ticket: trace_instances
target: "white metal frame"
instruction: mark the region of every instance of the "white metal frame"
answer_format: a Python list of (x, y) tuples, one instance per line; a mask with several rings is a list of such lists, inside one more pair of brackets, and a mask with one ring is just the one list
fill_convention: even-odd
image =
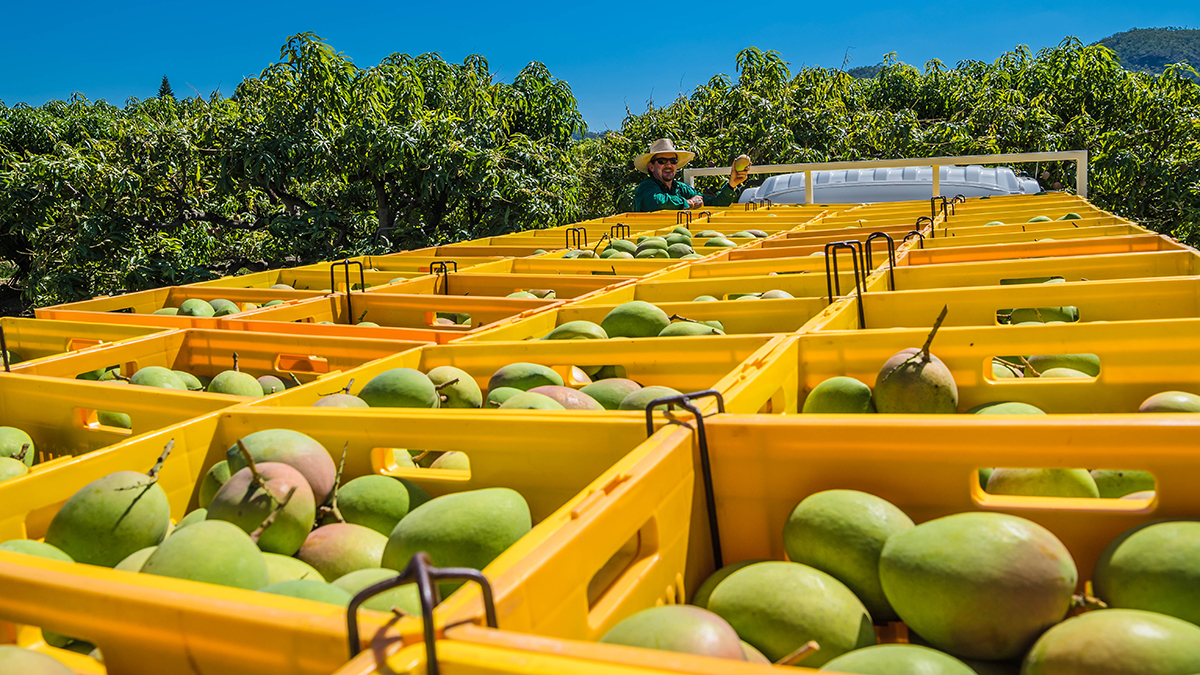
[[(974, 164), (1001, 164), (1023, 162), (1075, 161), (1077, 165), (1076, 180), (1076, 193), (1083, 198), (1088, 198), (1088, 152), (1084, 150), (1070, 151), (1026, 153), (878, 160), (843, 161), (753, 166), (748, 171), (752, 174), (773, 174), (803, 172), (805, 176), (805, 203), (814, 204), (812, 172), (824, 170), (865, 169), (933, 166), (932, 196), (940, 196), (940, 167)], [(732, 167), (716, 167), (712, 168), (684, 168), (683, 179), (689, 185), (694, 187), (695, 176), (724, 176), (730, 173)]]

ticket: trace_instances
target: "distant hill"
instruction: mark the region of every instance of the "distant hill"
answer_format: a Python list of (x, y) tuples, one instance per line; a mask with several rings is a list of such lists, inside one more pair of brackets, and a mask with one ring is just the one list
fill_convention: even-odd
[(1113, 50), (1119, 58), (1123, 67), (1129, 70), (1154, 73), (1162, 73), (1167, 65), (1180, 62), (1185, 62), (1200, 70), (1200, 30), (1175, 28), (1154, 28), (1142, 29), (1136, 28), (1131, 30), (1114, 34), (1097, 42)]

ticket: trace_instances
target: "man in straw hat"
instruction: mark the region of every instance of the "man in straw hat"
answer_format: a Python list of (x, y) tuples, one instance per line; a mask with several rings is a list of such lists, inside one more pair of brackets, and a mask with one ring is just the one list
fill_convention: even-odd
[(732, 168), (728, 182), (714, 195), (702, 197), (694, 188), (676, 179), (677, 172), (695, 157), (694, 153), (676, 150), (672, 141), (664, 138), (652, 143), (648, 152), (638, 156), (634, 161), (635, 169), (650, 175), (639, 184), (635, 192), (635, 212), (649, 212), (663, 210), (681, 210), (706, 206), (727, 206), (734, 202), (737, 192), (737, 187), (747, 179), (749, 171)]

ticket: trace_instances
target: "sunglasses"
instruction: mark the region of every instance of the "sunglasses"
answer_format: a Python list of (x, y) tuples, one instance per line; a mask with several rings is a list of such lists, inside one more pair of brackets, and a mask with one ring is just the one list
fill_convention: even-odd
[(651, 161), (656, 164), (661, 165), (665, 165), (669, 164), (676, 165), (678, 162), (678, 158), (657, 158)]

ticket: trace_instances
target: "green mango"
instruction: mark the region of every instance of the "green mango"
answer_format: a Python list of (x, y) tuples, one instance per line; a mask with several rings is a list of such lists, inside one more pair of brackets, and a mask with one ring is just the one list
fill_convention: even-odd
[(1012, 310), (1010, 317), (1012, 324), (1028, 323), (1077, 322), (1079, 318), (1078, 309), (1073, 306), (1057, 307), (1021, 308)]
[(635, 254), (637, 251), (637, 245), (627, 240), (621, 239), (612, 239), (609, 244), (610, 248), (620, 252), (623, 252), (631, 254)]
[(172, 370), (158, 366), (149, 366), (139, 369), (130, 379), (130, 383), (137, 385), (182, 390), (188, 390), (186, 385)]
[(801, 412), (807, 414), (842, 414), (847, 413), (860, 414), (876, 412), (871, 390), (867, 385), (854, 378), (842, 376), (836, 376), (824, 380), (811, 391), (804, 401)]
[(264, 395), (285, 391), (287, 388), (283, 380), (273, 375), (264, 375), (256, 379)]
[(876, 639), (869, 613), (851, 591), (830, 575), (808, 566), (792, 562), (764, 562), (745, 567), (730, 575), (713, 590), (707, 607), (729, 622), (741, 637), (773, 661), (779, 661), (812, 639), (820, 645), (820, 650), (803, 659), (806, 667), (818, 667), (847, 652), (875, 644)]
[(1044, 215), (1040, 215), (1029, 219), (1027, 222), (1030, 223), (1048, 222), (1052, 222), (1050, 218)]
[(736, 247), (737, 244), (729, 240), (722, 237), (715, 237), (707, 240), (703, 245), (705, 247)]
[(638, 383), (622, 378), (608, 378), (585, 386), (578, 391), (591, 397), (606, 410), (618, 410), (622, 400), (631, 393), (642, 388)]
[(153, 546), (138, 550), (125, 558), (112, 569), (116, 570), (136, 573), (140, 572), (145, 563), (153, 553), (157, 550), (157, 546)]
[(881, 369), (874, 386), (874, 399), (876, 410), (881, 413), (895, 413), (952, 414), (957, 412), (958, 396), (957, 386), (950, 371), (941, 360), (931, 353), (928, 359), (917, 348), (909, 348), (901, 351), (889, 359)]
[(721, 335), (725, 335), (724, 331), (703, 323), (690, 322), (686, 321), (678, 321), (670, 324), (659, 333), (658, 337), (706, 336)]
[(221, 310), (227, 310), (227, 314), (233, 314), (239, 312), (240, 310), (236, 303), (225, 299), (216, 299), (208, 301), (208, 304), (214, 309), (215, 313), (214, 315), (220, 315)]
[[(396, 527), (388, 539), (380, 566), (401, 571), (418, 551), (427, 552), (434, 567), (464, 567), (481, 570), (531, 530), (531, 517), (528, 505), (520, 494), (508, 488), (487, 488), (439, 496), (408, 514)], [(442, 584), (448, 594), (457, 584)]]
[[(628, 260), (635, 259), (635, 255), (627, 252), (619, 251), (609, 256), (609, 259)], [(595, 272), (598, 274), (599, 272)]]
[(1160, 521), (1139, 526), (1126, 531), (1111, 542), (1100, 556), (1093, 574), (1094, 589), (1097, 596), (1114, 608), (1145, 610), (1170, 616), (1200, 625), (1200, 521)]
[(1051, 468), (1031, 469), (996, 468), (990, 476), (986, 489), (990, 494), (1053, 497), (1099, 498), (1099, 492), (1095, 482), (1086, 469), (1055, 469)]
[(625, 378), (627, 375), (626, 367), (619, 365), (605, 365), (591, 375), (594, 382), (606, 379), (617, 378)]
[(179, 315), (179, 308), (169, 307), (164, 307), (151, 312), (152, 315)]
[(1060, 367), (1041, 370), (1040, 378), (1046, 378), (1075, 379), (1092, 377), (1088, 373), (1069, 368)]
[(667, 250), (668, 256), (671, 258), (682, 258), (687, 255), (694, 254), (695, 252), (689, 244), (679, 243), (670, 245)]
[(257, 379), (247, 373), (231, 370), (226, 370), (216, 375), (208, 385), (206, 389), (207, 392), (258, 398), (264, 395), (263, 388)]
[(1188, 392), (1176, 391), (1168, 391), (1153, 395), (1145, 400), (1139, 407), (1139, 412), (1148, 413), (1193, 413), (1200, 412), (1200, 396)]
[(31, 437), (23, 431), (14, 427), (4, 426), (0, 428), (0, 457), (13, 457), (20, 453), (23, 447), (28, 446), (21, 460), (26, 467), (32, 467), (36, 451), (36, 447)]
[(240, 527), (222, 520), (207, 520), (185, 529), (161, 543), (140, 568), (142, 573), (197, 581), (252, 590), (256, 590), (268, 585), (269, 576), (266, 563), (258, 547)]
[(520, 393), (509, 398), (498, 408), (503, 409), (523, 409), (546, 410), (565, 410), (564, 406), (554, 399), (542, 394), (529, 391)]
[(487, 399), (484, 408), (498, 408), (509, 399), (524, 392), (523, 390), (511, 387), (499, 387), (489, 391)]
[(1113, 470), (1093, 470), (1089, 472), (1096, 484), (1101, 498), (1119, 498), (1132, 493), (1155, 490), (1156, 484), (1153, 474), (1145, 471)]
[(208, 511), (207, 508), (199, 508), (189, 513), (176, 525), (172, 531), (173, 534), (184, 528), (206, 520)]
[(1004, 226), (1005, 224), (1004, 222), (998, 221), (992, 221), (987, 223), (986, 222), (985, 226)]
[(211, 467), (202, 480), (199, 490), (198, 503), (201, 508), (206, 508), (220, 488), (229, 479), (230, 473), (229, 465), (226, 460), (222, 460)]
[(507, 387), (527, 391), (537, 386), (552, 385), (563, 386), (564, 382), (561, 376), (551, 368), (538, 364), (519, 362), (506, 365), (497, 370), (489, 380), (488, 388), (489, 392), (502, 387)]
[(352, 597), (347, 591), (327, 583), (320, 581), (304, 579), (299, 579), (273, 583), (258, 590), (265, 593), (315, 601), (345, 607), (349, 605)]
[(637, 338), (652, 337), (656, 336), (671, 323), (669, 318), (663, 310), (647, 302), (635, 300), (621, 304), (610, 311), (602, 321), (601, 327), (610, 338), (625, 337)]
[(324, 396), (314, 403), (312, 407), (335, 407), (358, 408), (365, 408), (369, 407), (367, 403), (357, 396), (341, 393)]
[[(251, 433), (241, 439), (255, 463), (276, 462), (287, 464), (303, 475), (311, 487), (315, 503), (324, 505), (335, 487), (336, 468), (330, 455), (320, 443), (303, 433), (285, 429), (269, 429)], [(247, 466), (236, 443), (225, 452), (230, 474), (234, 474)]]
[(483, 396), (480, 388), (475, 380), (466, 372), (458, 368), (450, 366), (440, 366), (429, 371), (426, 375), (436, 388), (440, 399), (437, 408), (448, 408), (477, 409), (483, 406)]
[(40, 541), (25, 539), (14, 539), (0, 542), (0, 551), (18, 553), (65, 562), (75, 562), (68, 554), (55, 546)]
[(1078, 214), (1073, 212), (1068, 212), (1070, 213), (1065, 214), (1057, 219), (1055, 219), (1061, 221), (1072, 220), (1079, 220), (1083, 218)]
[(992, 402), (979, 405), (967, 410), (964, 414), (985, 415), (1046, 415), (1046, 413), (1035, 406), (1019, 402)]
[(1, 482), (25, 475), (29, 472), (29, 468), (21, 461), (8, 457), (0, 457), (0, 482)]
[(297, 558), (316, 569), (325, 580), (332, 582), (353, 571), (380, 567), (380, 562), (388, 537), (373, 529), (350, 523), (334, 523), (321, 526), (312, 531), (296, 554)]
[(854, 673), (864, 675), (976, 675), (976, 671), (962, 661), (942, 652), (927, 647), (910, 644), (886, 644), (871, 646), (842, 655), (825, 664), (820, 670), (841, 673)]
[(677, 226), (672, 230), (672, 234), (677, 234), (691, 238), (692, 234), (691, 230), (685, 226)]
[(720, 301), (716, 297), (709, 295), (702, 295), (695, 298), (692, 302), (713, 302)]
[(371, 379), (357, 395), (371, 407), (416, 408), (431, 408), (435, 409), (440, 407), (440, 398), (433, 382), (424, 374), (410, 368), (396, 368), (380, 374)]
[(212, 317), (216, 313), (214, 307), (204, 300), (196, 298), (191, 298), (182, 302), (178, 310), (178, 316), (201, 317)]
[(130, 554), (143, 548), (158, 545), (166, 537), (170, 523), (170, 508), (163, 488), (144, 474), (132, 471), (119, 471), (93, 481), (72, 495), (54, 515), (44, 537), (45, 542), (60, 549), (77, 562), (112, 567)]
[(680, 260), (702, 259), (706, 256), (696, 253), (693, 253), (682, 256)]
[(638, 252), (634, 257), (636, 259), (669, 259), (671, 256), (666, 250), (654, 248), (648, 248)]
[(409, 491), (403, 484), (391, 477), (379, 475), (368, 475), (351, 480), (339, 489), (337, 501), (339, 510), (346, 522), (367, 527), (385, 536), (389, 535), (399, 521), (410, 512)]
[(75, 671), (56, 659), (43, 653), (15, 645), (0, 645), (0, 672), (16, 675), (75, 675)]
[(272, 524), (261, 533), (256, 544), (264, 551), (292, 556), (299, 550), (314, 525), (316, 508), (311, 487), (304, 476), (290, 465), (278, 462), (255, 463), (262, 480), (260, 485), (248, 467), (233, 473), (217, 493), (207, 508), (206, 520), (221, 520), (233, 523), (249, 534), (255, 531), (277, 507), (278, 501), (291, 490), (296, 489), (291, 498)]
[(686, 605), (664, 605), (640, 611), (618, 623), (600, 639), (601, 643), (612, 644), (683, 653), (742, 661), (746, 660), (737, 632), (722, 618), (702, 608)]
[(1039, 638), (1024, 659), (1021, 675), (1177, 675), (1200, 673), (1200, 627), (1182, 620), (1156, 613), (1129, 609), (1110, 609), (1083, 613), (1052, 627)]
[(185, 371), (177, 370), (171, 370), (184, 384), (189, 391), (202, 391), (206, 388), (206, 384), (201, 381), (198, 377)]
[(784, 526), (783, 541), (789, 559), (825, 572), (844, 584), (860, 599), (874, 620), (879, 623), (897, 620), (897, 616), (888, 602), (880, 582), (878, 570), (880, 554), (891, 535), (914, 528), (913, 520), (889, 502), (870, 494), (852, 490), (828, 490), (809, 495), (795, 507)]
[[(360, 606), (365, 609), (390, 613), (394, 607), (411, 616), (422, 617), (422, 611), (416, 585), (410, 582), (371, 597)], [(334, 581), (333, 585), (346, 591), (354, 596), (371, 586), (386, 580), (399, 576), (399, 572), (389, 569), (375, 568), (358, 570), (347, 574)]]
[(269, 583), (274, 584), (291, 580), (304, 579), (318, 581), (324, 581), (323, 577), (315, 568), (296, 558), (268, 552), (262, 554), (268, 570)]
[(607, 339), (608, 336), (602, 327), (590, 321), (580, 320), (566, 322), (558, 326), (548, 334), (538, 339), (547, 340), (568, 340), (591, 339)]
[(593, 410), (597, 411), (604, 410), (603, 406), (589, 395), (578, 390), (565, 386), (547, 385), (532, 389), (527, 393), (534, 394), (540, 394), (558, 402), (564, 409), (573, 410)]
[(537, 299), (534, 295), (525, 291), (518, 291), (507, 295), (506, 297), (510, 298), (533, 299)]
[[(650, 386), (634, 391), (624, 398), (619, 405), (618, 410), (631, 410), (643, 412), (650, 403), (657, 399), (678, 396), (682, 393), (670, 387), (660, 386)], [(659, 411), (664, 411), (668, 408), (666, 404), (660, 404), (654, 408)]]
[(740, 569), (759, 562), (768, 562), (764, 559), (749, 559), (726, 565), (709, 576), (696, 590), (690, 604), (707, 609), (708, 602), (714, 589), (729, 576)]
[(712, 230), (705, 230), (694, 236), (697, 238), (724, 238), (724, 235), (722, 233)]
[(880, 556), (879, 573), (884, 593), (901, 620), (933, 646), (958, 657), (1000, 661), (1019, 658), (1042, 632), (1062, 620), (1070, 607), (1079, 574), (1067, 549), (1050, 531), (1024, 518), (992, 512), (967, 512), (931, 520), (889, 537)]
[(682, 244), (686, 245), (690, 248), (692, 241), (691, 236), (678, 233), (673, 233), (665, 237), (665, 241), (668, 245), (668, 250), (671, 245)]
[(766, 292), (759, 296), (762, 299), (794, 299), (794, 295), (782, 290), (774, 289)]

